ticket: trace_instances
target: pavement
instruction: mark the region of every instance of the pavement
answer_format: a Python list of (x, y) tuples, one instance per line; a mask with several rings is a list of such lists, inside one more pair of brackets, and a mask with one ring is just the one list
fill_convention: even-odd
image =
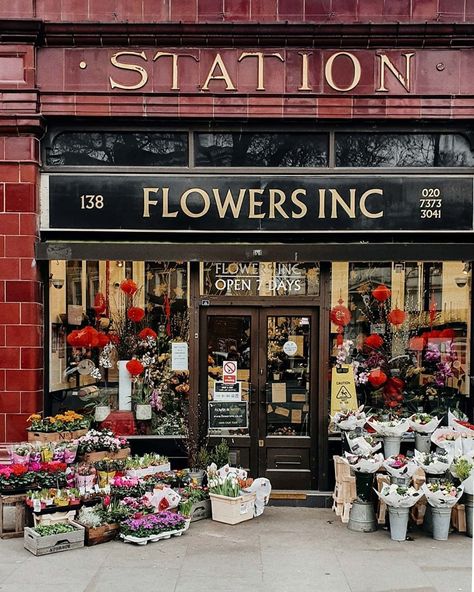
[(471, 592), (472, 540), (463, 534), (451, 533), (448, 541), (435, 541), (418, 528), (408, 534), (413, 540), (401, 542), (392, 542), (386, 529), (364, 534), (349, 531), (330, 509), (268, 507), (262, 516), (234, 527), (207, 520), (193, 523), (186, 535), (142, 546), (136, 546), (116, 541), (96, 546), (36, 558), (23, 548), (23, 539), (0, 540), (0, 592), (9, 592), (268, 592)]

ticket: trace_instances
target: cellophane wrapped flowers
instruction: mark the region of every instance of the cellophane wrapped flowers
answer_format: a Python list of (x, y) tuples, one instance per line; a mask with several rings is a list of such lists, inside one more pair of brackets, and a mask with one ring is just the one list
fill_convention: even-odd
[(437, 416), (434, 417), (428, 414), (424, 413), (415, 413), (408, 419), (409, 425), (413, 431), (424, 434), (429, 434), (433, 432), (438, 426), (441, 420)]
[(417, 490), (413, 487), (408, 487), (395, 484), (388, 485), (388, 484), (383, 487), (381, 491), (376, 491), (377, 494), (382, 501), (388, 506), (398, 508), (409, 508), (415, 505), (419, 500), (423, 498), (423, 494), (421, 490)]
[(390, 475), (399, 478), (412, 477), (414, 473), (418, 467), (414, 460), (408, 458), (402, 454), (398, 454), (398, 455), (387, 458), (382, 464)]
[(355, 471), (363, 473), (375, 473), (382, 465), (384, 461), (383, 454), (379, 453), (372, 455), (368, 455), (364, 456), (351, 454), (346, 452), (343, 458), (344, 461), (352, 467)]
[(381, 436), (392, 437), (402, 436), (409, 428), (408, 419), (404, 418), (393, 417), (386, 420), (377, 420), (372, 418), (368, 422), (371, 427)]
[(346, 431), (352, 431), (358, 428), (363, 428), (367, 420), (367, 416), (363, 410), (363, 405), (356, 410), (357, 411), (352, 410), (346, 411), (340, 411), (335, 414), (331, 419), (332, 421), (339, 430)]
[(457, 503), (463, 492), (463, 487), (461, 486), (457, 487), (452, 483), (448, 481), (440, 482), (435, 481), (435, 482), (426, 483), (422, 485), (421, 490), (426, 497), (429, 504), (435, 508), (452, 507)]
[(435, 474), (437, 475), (445, 473), (449, 468), (452, 462), (452, 457), (446, 451), (442, 450), (437, 452), (421, 453), (415, 449), (415, 462), (427, 473), (432, 475)]

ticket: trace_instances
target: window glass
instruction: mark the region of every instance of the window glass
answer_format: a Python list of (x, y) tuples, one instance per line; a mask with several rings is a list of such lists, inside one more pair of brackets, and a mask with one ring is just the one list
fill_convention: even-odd
[(358, 402), (368, 407), (408, 415), (414, 412), (422, 411), (445, 415), (448, 408), (465, 410), (469, 391), (471, 332), (470, 307), (470, 272), (462, 261), (439, 262), (332, 263), (331, 325), (332, 343), (332, 368), (341, 368), (341, 363), (353, 366)]
[(467, 167), (474, 166), (474, 150), (471, 135), (432, 133), (336, 133), (335, 142), (336, 166), (343, 167)]
[[(49, 389), (54, 399), (74, 408), (90, 399), (91, 404), (106, 401), (114, 408), (118, 408), (120, 386), (118, 361), (136, 358), (143, 367), (132, 383), (132, 409), (140, 402), (152, 405), (152, 420), (137, 423), (138, 433), (163, 435), (184, 433), (184, 424), (189, 388), (189, 378), (187, 358), (188, 330), (188, 264), (172, 262), (162, 263), (138, 261), (52, 261), (50, 265), (50, 283), (49, 298), (50, 318)], [(175, 350), (175, 358), (179, 354), (179, 361), (172, 359), (173, 344), (180, 344)]]
[(195, 133), (195, 162), (197, 166), (224, 167), (240, 167), (244, 166), (259, 167), (323, 167), (328, 166), (328, 134), (294, 133), (240, 132), (234, 133)]
[(46, 166), (72, 165), (105, 166), (188, 166), (188, 133), (169, 132), (63, 132), (54, 137), (51, 145), (46, 150)]

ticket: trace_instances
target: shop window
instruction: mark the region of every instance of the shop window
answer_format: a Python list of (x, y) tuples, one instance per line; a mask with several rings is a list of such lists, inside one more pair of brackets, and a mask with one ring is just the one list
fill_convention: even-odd
[(469, 391), (471, 332), (470, 305), (470, 272), (462, 261), (445, 262), (332, 263), (331, 359), (333, 368), (346, 363), (353, 366), (358, 402), (370, 408), (389, 410), (404, 414), (423, 411), (445, 415), (448, 408), (464, 410)]
[(51, 144), (46, 150), (46, 166), (78, 165), (95, 166), (188, 166), (188, 134), (183, 132), (78, 132), (67, 131), (55, 136)]
[(328, 134), (300, 133), (229, 132), (225, 133), (195, 133), (195, 164), (199, 166), (222, 167), (328, 167)]
[(134, 380), (132, 386), (132, 409), (138, 395), (147, 398), (153, 409), (152, 421), (137, 423), (138, 432), (162, 435), (183, 433), (189, 383), (187, 356), (188, 330), (188, 264), (172, 262), (163, 263), (136, 261), (52, 261), (50, 265), (50, 283), (49, 300), (50, 318), (49, 391), (54, 400), (59, 400), (68, 406), (92, 408), (105, 400), (114, 408), (118, 408), (119, 394), (118, 361), (136, 358), (143, 365), (143, 371)]
[(242, 262), (222, 263), (201, 263), (201, 295), (232, 296), (319, 296), (319, 264), (314, 262), (299, 263), (289, 262)]
[(335, 142), (336, 166), (343, 167), (472, 167), (474, 163), (474, 148), (472, 135), (437, 133), (336, 133)]

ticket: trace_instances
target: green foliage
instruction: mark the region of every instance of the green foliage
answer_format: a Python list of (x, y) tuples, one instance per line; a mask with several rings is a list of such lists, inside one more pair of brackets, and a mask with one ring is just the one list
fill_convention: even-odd
[(58, 524), (46, 525), (39, 525), (33, 529), (40, 536), (47, 536), (66, 533), (71, 532), (77, 530), (75, 527), (69, 524), (57, 523)]

